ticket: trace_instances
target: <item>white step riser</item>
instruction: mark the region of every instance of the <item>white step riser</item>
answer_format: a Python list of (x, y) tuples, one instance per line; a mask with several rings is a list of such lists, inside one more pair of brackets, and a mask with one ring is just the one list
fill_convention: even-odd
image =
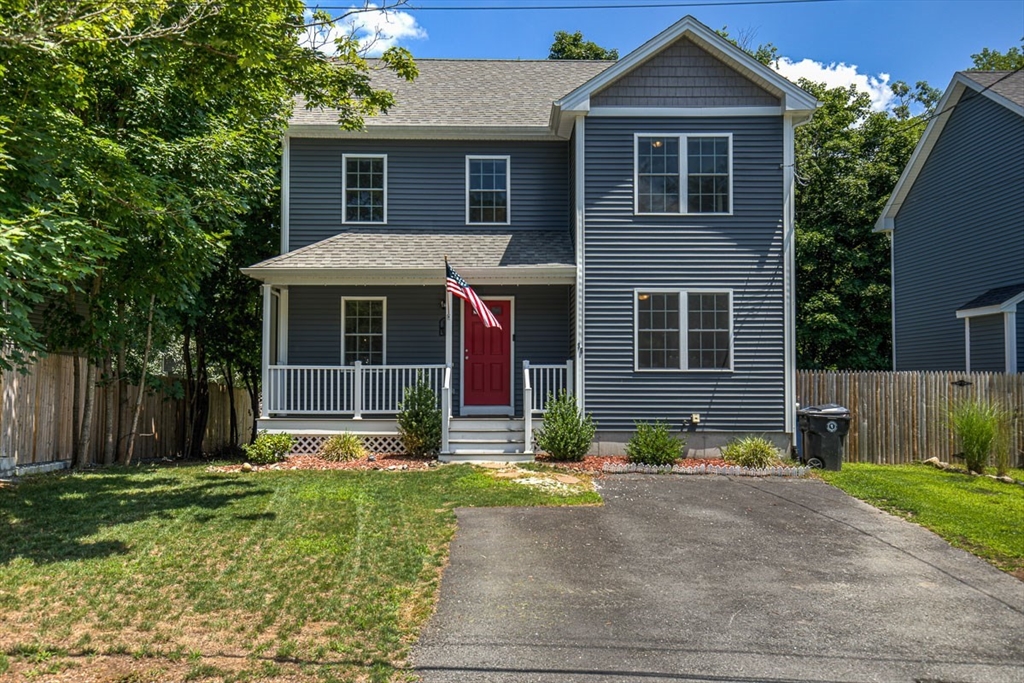
[(525, 439), (524, 432), (451, 432), (449, 438), (450, 442), (491, 442), (495, 441), (508, 442), (523, 443)]
[(452, 418), (450, 422), (450, 429), (453, 431), (460, 431), (517, 430), (522, 431), (524, 428), (524, 420), (488, 419)]
[(513, 453), (505, 454), (483, 453), (476, 452), (472, 453), (461, 453), (443, 454), (438, 457), (441, 462), (463, 463), (468, 462), (530, 462), (534, 461), (534, 455), (531, 453)]

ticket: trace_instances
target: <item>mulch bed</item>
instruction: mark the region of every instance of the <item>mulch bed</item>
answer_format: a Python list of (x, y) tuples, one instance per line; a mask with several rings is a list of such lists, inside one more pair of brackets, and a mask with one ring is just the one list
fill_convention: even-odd
[[(585, 456), (582, 461), (576, 462), (554, 461), (549, 456), (541, 454), (536, 458), (537, 462), (564, 469), (581, 472), (600, 474), (603, 470), (605, 464), (616, 464), (623, 465), (628, 463), (628, 458), (624, 456)], [(676, 464), (685, 467), (694, 467), (702, 465), (720, 466), (725, 464), (724, 460), (717, 458), (702, 459), (692, 458), (686, 458), (676, 462)]]
[[(288, 457), (285, 461), (268, 465), (252, 465), (252, 471), (292, 470), (425, 470), (437, 461), (433, 458), (425, 458), (402, 455), (386, 454), (376, 454), (355, 460), (344, 462), (329, 461), (315, 455), (295, 455)], [(240, 463), (213, 468), (217, 471), (224, 472), (237, 472), (242, 471), (244, 465)]]

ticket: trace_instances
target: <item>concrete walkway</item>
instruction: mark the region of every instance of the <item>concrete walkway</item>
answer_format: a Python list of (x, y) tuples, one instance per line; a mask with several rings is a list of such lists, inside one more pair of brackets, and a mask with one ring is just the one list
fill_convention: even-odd
[(817, 481), (756, 480), (743, 478), (618, 475), (600, 482), (607, 505), (600, 508), (462, 509), (438, 608), (412, 656), (423, 682), (624, 682), (680, 681), (743, 682), (1021, 683), (1024, 679), (1024, 583), (949, 545), (928, 531), (881, 512)]

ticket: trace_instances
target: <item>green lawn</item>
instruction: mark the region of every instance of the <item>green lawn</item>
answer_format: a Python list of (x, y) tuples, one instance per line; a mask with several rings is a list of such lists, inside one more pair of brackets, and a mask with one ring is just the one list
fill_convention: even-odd
[(930, 529), (951, 543), (988, 560), (1000, 568), (1024, 579), (1024, 486), (935, 469), (924, 465), (900, 465), (845, 464), (840, 472), (821, 471), (822, 478), (852, 495), (882, 509), (901, 516)]
[(455, 526), (455, 506), (558, 505), (600, 503), (596, 492), (552, 496), (465, 465), (420, 472), (322, 472), (300, 471), (229, 474), (212, 472), (201, 466), (119, 469), (81, 475), (43, 475), (0, 490), (0, 672), (32, 680), (68, 669), (65, 676), (99, 681), (244, 680), (258, 679), (383, 681), (408, 679), (405, 662), (410, 646), (430, 612)]

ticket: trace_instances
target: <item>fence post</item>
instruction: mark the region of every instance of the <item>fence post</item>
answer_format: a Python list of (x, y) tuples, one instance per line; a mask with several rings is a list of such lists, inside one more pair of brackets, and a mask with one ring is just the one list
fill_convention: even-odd
[(572, 396), (575, 392), (574, 361), (570, 359), (566, 361), (566, 390), (568, 395)]
[(363, 380), (362, 371), (362, 362), (357, 360), (354, 364), (353, 389), (353, 410), (354, 412), (353, 419), (362, 419), (362, 407), (363, 389), (362, 384)]

